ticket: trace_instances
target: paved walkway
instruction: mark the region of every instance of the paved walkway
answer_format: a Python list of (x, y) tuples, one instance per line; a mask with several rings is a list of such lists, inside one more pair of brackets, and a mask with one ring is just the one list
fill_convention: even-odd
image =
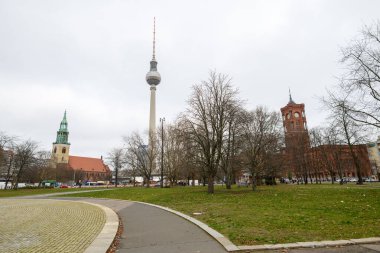
[[(140, 253), (166, 252), (167, 253), (177, 252), (192, 253), (223, 253), (227, 252), (223, 247), (204, 231), (197, 226), (178, 216), (161, 209), (147, 205), (123, 200), (88, 198), (76, 198), (60, 197), (57, 195), (31, 196), (27, 198), (42, 198), (51, 197), (60, 199), (75, 200), (90, 202), (106, 206), (118, 213), (124, 225), (124, 229), (117, 252)], [(286, 250), (273, 250), (253, 251), (256, 253), (352, 253), (373, 253), (380, 252), (380, 244), (365, 244), (361, 245), (356, 245), (327, 248), (309, 248)], [(250, 251), (241, 251), (245, 253)]]
[(209, 235), (197, 226), (176, 215), (152, 206), (121, 200), (86, 198), (65, 198), (65, 199), (86, 201), (107, 206), (116, 211), (121, 218), (124, 226), (124, 229), (117, 252), (124, 253), (124, 252), (133, 253), (151, 253), (156, 252), (175, 253), (179, 252), (188, 253), (225, 253), (224, 248)]
[(106, 220), (103, 210), (93, 205), (77, 202), (70, 201), (18, 199), (0, 199), (0, 252), (26, 252), (31, 253), (60, 252), (84, 252), (87, 247), (91, 244), (99, 233), (103, 228)]

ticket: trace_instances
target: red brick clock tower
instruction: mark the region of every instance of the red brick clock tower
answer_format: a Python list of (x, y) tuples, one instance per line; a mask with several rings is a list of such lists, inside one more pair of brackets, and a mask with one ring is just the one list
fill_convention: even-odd
[(296, 148), (302, 146), (306, 148), (310, 148), (310, 143), (308, 134), (307, 123), (305, 112), (305, 105), (302, 103), (297, 105), (293, 100), (289, 90), (289, 101), (287, 105), (281, 109), (283, 123), (285, 134), (285, 143), (287, 149), (292, 148)]

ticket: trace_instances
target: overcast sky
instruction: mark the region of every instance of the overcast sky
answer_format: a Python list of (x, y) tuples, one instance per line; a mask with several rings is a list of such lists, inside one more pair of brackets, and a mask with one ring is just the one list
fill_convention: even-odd
[(30, 138), (39, 142), (41, 148), (50, 150), (65, 109), (68, 117), (71, 147), (70, 155), (99, 157), (106, 154), (110, 149), (121, 145), (121, 137), (135, 130), (142, 132), (148, 128), (149, 110), (149, 87), (145, 80), (152, 54), (152, 18), (156, 16), (156, 56), (162, 80), (157, 90), (157, 124), (159, 117), (165, 117), (167, 122), (173, 121), (186, 107), (186, 101), (191, 92), (191, 86), (207, 78), (210, 69), (230, 75), (248, 109), (261, 105), (277, 111), (288, 102), (288, 87), (292, 90), (293, 99), (298, 103), (305, 103), (309, 128), (323, 124), (326, 113), (322, 112), (318, 97), (325, 95), (325, 89), (334, 85), (342, 67), (339, 63), (341, 47), (346, 45), (356, 36), (363, 25), (373, 23), (379, 17), (380, 1), (373, 0), (279, 1), (207, 1), (203, 0), (195, 1), (77, 1), (28, 1), (0, 0), (0, 131), (26, 139)]

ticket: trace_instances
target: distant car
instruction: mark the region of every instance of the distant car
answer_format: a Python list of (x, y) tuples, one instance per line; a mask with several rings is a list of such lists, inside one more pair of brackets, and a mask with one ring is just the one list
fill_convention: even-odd
[(60, 188), (70, 188), (66, 185), (61, 185)]
[(238, 183), (238, 186), (243, 186), (248, 187), (248, 182), (244, 181), (242, 181)]
[(349, 182), (356, 182), (359, 181), (355, 178), (351, 178), (350, 177)]

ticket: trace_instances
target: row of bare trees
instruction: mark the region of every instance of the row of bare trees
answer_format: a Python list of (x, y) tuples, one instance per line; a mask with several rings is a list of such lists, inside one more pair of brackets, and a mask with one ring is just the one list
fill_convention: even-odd
[(16, 189), (19, 187), (19, 183), (29, 183), (34, 185), (38, 183), (37, 187), (41, 187), (44, 180), (54, 180), (58, 182), (66, 182), (83, 180), (85, 175), (82, 171), (75, 171), (67, 166), (67, 164), (58, 164), (57, 166), (53, 166), (51, 159), (51, 153), (45, 150), (41, 150), (36, 142), (31, 140), (21, 140), (17, 137), (9, 135), (3, 132), (0, 132), (0, 189)]
[(226, 185), (227, 189), (245, 172), (250, 174), (252, 189), (256, 190), (257, 179), (273, 176), (273, 172), (279, 170), (282, 164), (273, 162), (280, 151), (282, 144), (282, 139), (279, 113), (269, 111), (264, 107), (260, 106), (251, 111), (245, 110), (243, 101), (238, 98), (238, 91), (232, 86), (230, 78), (225, 75), (211, 72), (208, 80), (193, 86), (193, 92), (190, 97), (187, 110), (179, 118), (181, 123), (179, 132), (185, 135), (193, 153), (193, 162), (202, 176), (207, 180), (209, 193), (214, 193), (214, 184), (216, 177), (223, 180)]
[[(153, 174), (158, 175), (160, 159), (163, 159), (164, 171), (165, 178), (170, 186), (176, 185), (179, 180), (193, 181), (198, 180), (208, 185), (208, 193), (214, 193), (214, 182), (223, 182), (229, 190), (243, 173), (249, 174), (253, 190), (256, 190), (257, 180), (265, 177), (274, 178), (282, 166), (279, 155), (282, 141), (279, 113), (269, 111), (264, 107), (258, 107), (250, 112), (243, 107), (243, 102), (238, 97), (238, 91), (231, 85), (231, 80), (227, 75), (211, 72), (207, 80), (193, 86), (193, 91), (188, 101), (188, 106), (185, 112), (181, 113), (175, 122), (167, 124), (146, 138), (135, 132), (123, 138), (124, 148), (113, 149), (109, 155), (111, 166), (115, 169), (116, 180), (121, 169), (131, 177), (134, 183), (137, 176), (144, 177), (144, 184), (148, 187)], [(147, 141), (152, 147), (146, 146)], [(163, 155), (161, 149), (163, 145)], [(165, 138), (161, 138), (164, 134)]]
[(37, 143), (31, 140), (20, 140), (16, 137), (8, 135), (0, 131), (0, 177), (4, 184), (4, 189), (12, 188), (17, 189), (19, 182), (37, 182), (41, 184), (42, 180), (52, 178), (55, 172), (51, 166), (50, 159), (50, 153), (45, 151), (39, 151)]
[(333, 141), (348, 145), (350, 155), (354, 164), (359, 184), (363, 184), (360, 162), (358, 155), (354, 150), (354, 145), (366, 143), (370, 134), (373, 130), (378, 132), (380, 128), (380, 21), (368, 26), (364, 26), (359, 35), (349, 45), (342, 49), (342, 56), (341, 63), (346, 70), (339, 80), (339, 84), (328, 90), (328, 95), (323, 100), (323, 102), (330, 112), (330, 120), (331, 124), (330, 131), (332, 131), (331, 136), (339, 137), (339, 140), (333, 139)]

